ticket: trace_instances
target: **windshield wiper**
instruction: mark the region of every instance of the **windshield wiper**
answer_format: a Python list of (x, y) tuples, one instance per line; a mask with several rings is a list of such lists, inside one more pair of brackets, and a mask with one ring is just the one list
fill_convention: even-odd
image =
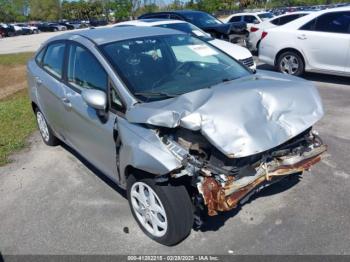
[(163, 97), (172, 98), (177, 96), (180, 94), (171, 94), (164, 92), (137, 92), (133, 94), (137, 96), (152, 97), (159, 97), (159, 96)]

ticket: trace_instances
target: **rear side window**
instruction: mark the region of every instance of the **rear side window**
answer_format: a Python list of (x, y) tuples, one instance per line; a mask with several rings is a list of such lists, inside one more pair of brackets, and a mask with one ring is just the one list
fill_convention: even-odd
[(107, 74), (98, 61), (88, 50), (80, 46), (76, 45), (71, 45), (69, 52), (68, 73), (67, 72), (68, 81), (72, 86), (80, 88), (98, 89), (106, 92), (108, 85), (108, 78)]
[(269, 22), (275, 25), (280, 25), (280, 18), (277, 18), (272, 20)]
[(231, 18), (229, 22), (240, 22), (242, 17), (240, 16), (235, 16)]
[(63, 77), (62, 76), (62, 70), (64, 58), (65, 48), (65, 43), (52, 43), (54, 44), (49, 44), (43, 60), (43, 68), (45, 69), (52, 74), (59, 78)]
[(294, 15), (290, 15), (286, 16), (280, 18), (278, 26), (279, 25), (283, 25), (292, 21), (300, 17), (299, 15), (295, 14)]
[(350, 12), (332, 12), (330, 13), (324, 14), (304, 25), (301, 29), (302, 30), (307, 30), (323, 32), (338, 33), (349, 33), (350, 21)]

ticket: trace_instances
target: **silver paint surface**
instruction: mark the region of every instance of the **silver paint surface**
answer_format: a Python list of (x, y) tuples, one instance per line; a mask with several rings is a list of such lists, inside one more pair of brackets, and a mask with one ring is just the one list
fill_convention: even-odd
[(145, 123), (157, 126), (172, 128), (180, 126), (194, 131), (198, 131), (221, 152), (230, 157), (244, 157), (265, 151), (283, 143), (315, 124), (324, 115), (321, 99), (318, 92), (312, 83), (299, 78), (266, 71), (260, 71), (255, 75), (224, 83), (208, 88), (195, 91), (170, 99), (153, 102), (136, 104), (126, 112), (126, 119), (132, 123)]

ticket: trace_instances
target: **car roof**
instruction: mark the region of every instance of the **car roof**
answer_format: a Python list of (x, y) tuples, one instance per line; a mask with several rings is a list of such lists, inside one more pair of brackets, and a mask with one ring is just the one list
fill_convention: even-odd
[(184, 23), (188, 23), (185, 21), (180, 20), (164, 19), (140, 19), (138, 20), (134, 20), (122, 22), (115, 24), (115, 26), (129, 25), (142, 26), (154, 26), (166, 24), (173, 24)]
[(49, 42), (56, 40), (69, 39), (74, 36), (78, 35), (89, 39), (98, 45), (104, 44), (106, 43), (126, 40), (144, 37), (155, 36), (167, 35), (182, 34), (186, 34), (179, 31), (171, 29), (156, 27), (152, 27), (136, 26), (134, 27), (102, 27), (94, 29), (87, 29), (75, 32), (71, 32), (59, 35), (50, 39)]
[(241, 15), (239, 16), (246, 15), (257, 15), (267, 13), (272, 13), (268, 11), (260, 11), (258, 12), (242, 12), (233, 14), (232, 16), (234, 16)]

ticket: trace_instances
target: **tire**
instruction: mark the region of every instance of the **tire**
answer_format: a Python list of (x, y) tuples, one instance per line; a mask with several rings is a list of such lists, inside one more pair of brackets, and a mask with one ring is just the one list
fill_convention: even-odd
[[(127, 192), (129, 204), (132, 214), (139, 226), (146, 235), (155, 241), (164, 245), (171, 246), (177, 244), (188, 236), (192, 228), (194, 219), (193, 214), (193, 206), (188, 193), (183, 185), (177, 186), (169, 184), (163, 185), (156, 184), (153, 178), (142, 178), (138, 179), (133, 175), (129, 175), (127, 182)], [(155, 220), (162, 223), (155, 227), (158, 229), (155, 232), (153, 225)], [(145, 192), (143, 200), (139, 200), (143, 198), (141, 192)], [(152, 194), (156, 200), (157, 201), (152, 201)], [(146, 201), (146, 206), (141, 203)], [(142, 210), (142, 206), (147, 207)], [(138, 208), (140, 211), (136, 211)], [(147, 220), (150, 222), (145, 222)]]
[(298, 53), (294, 51), (287, 51), (279, 55), (277, 60), (276, 67), (279, 72), (296, 76), (300, 76), (304, 73), (305, 65), (303, 60), (299, 53)]
[(259, 53), (259, 48), (261, 40), (259, 40), (256, 45), (256, 54), (258, 57)]
[(55, 28), (54, 27), (53, 32), (57, 32), (58, 30), (59, 29)]
[(36, 109), (35, 112), (38, 127), (42, 138), (44, 143), (49, 146), (57, 146), (59, 143), (59, 141), (53, 133), (52, 129), (50, 127), (47, 123), (45, 118), (42, 112), (38, 109)]

